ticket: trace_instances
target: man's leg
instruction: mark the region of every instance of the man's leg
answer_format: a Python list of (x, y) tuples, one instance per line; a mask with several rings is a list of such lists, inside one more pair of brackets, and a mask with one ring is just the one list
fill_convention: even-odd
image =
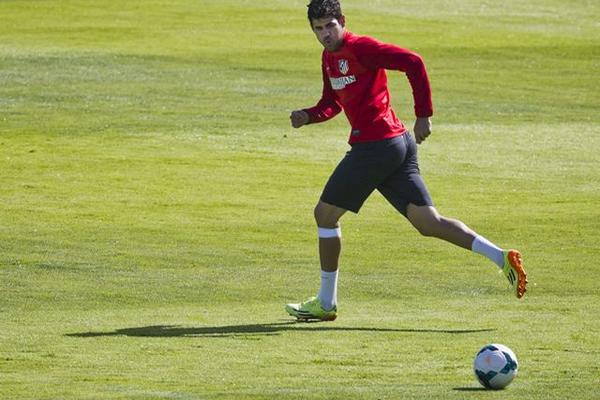
[(339, 260), (341, 249), (341, 229), (339, 225), (339, 220), (346, 210), (329, 204), (320, 200), (314, 210), (314, 214), (318, 229), (319, 251), (321, 270), (321, 282), (318, 297), (324, 310), (331, 310), (337, 305), (337, 288)]
[(411, 203), (407, 207), (407, 218), (416, 229), (424, 236), (436, 237), (444, 240), (471, 251), (473, 242), (477, 235), (476, 233), (459, 220), (452, 219), (441, 216), (433, 206), (417, 206)]
[(319, 251), (321, 270), (329, 272), (334, 272), (338, 270), (339, 257), (341, 250), (341, 230), (339, 226), (339, 220), (346, 210), (319, 200), (314, 210), (314, 216), (317, 224), (319, 237)]
[(503, 270), (510, 284), (514, 287), (516, 296), (520, 298), (524, 295), (528, 281), (523, 267), (520, 253), (515, 250), (505, 251), (472, 230), (461, 221), (441, 216), (433, 206), (418, 206), (408, 203), (406, 216), (411, 223), (422, 235), (440, 238), (456, 245), (483, 255), (487, 257)]
[(289, 314), (296, 317), (300, 320), (307, 320), (318, 319), (326, 321), (329, 320), (335, 320), (337, 316), (337, 294), (338, 266), (339, 258), (341, 250), (341, 230), (339, 226), (339, 220), (346, 211), (345, 209), (320, 201), (314, 209), (314, 214), (318, 229), (319, 245), (319, 253), (321, 268), (321, 280), (319, 292), (317, 296), (299, 304), (287, 304), (285, 308)]

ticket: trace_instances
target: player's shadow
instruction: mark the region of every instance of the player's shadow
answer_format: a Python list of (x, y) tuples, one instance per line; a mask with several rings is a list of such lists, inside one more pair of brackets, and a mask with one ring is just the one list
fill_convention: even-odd
[(324, 332), (331, 331), (389, 333), (417, 333), (450, 334), (464, 334), (493, 331), (493, 329), (406, 329), (363, 327), (325, 326), (321, 324), (289, 321), (289, 322), (221, 326), (193, 327), (184, 327), (172, 325), (158, 325), (117, 329), (113, 331), (101, 332), (87, 332), (66, 334), (66, 336), (83, 338), (96, 337), (118, 336), (141, 337), (214, 337), (219, 338), (237, 336), (264, 335), (277, 335), (283, 332)]

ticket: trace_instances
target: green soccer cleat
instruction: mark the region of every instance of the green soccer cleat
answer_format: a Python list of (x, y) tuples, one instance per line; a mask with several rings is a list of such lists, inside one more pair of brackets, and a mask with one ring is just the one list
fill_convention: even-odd
[(504, 255), (504, 265), (502, 271), (507, 278), (510, 285), (513, 289), (517, 298), (522, 298), (525, 294), (528, 281), (527, 279), (527, 275), (524, 269), (521, 255), (519, 251), (514, 250), (503, 251)]
[(298, 304), (286, 304), (285, 308), (289, 315), (293, 316), (302, 321), (316, 320), (325, 321), (332, 321), (336, 319), (337, 315), (337, 307), (335, 306), (330, 310), (328, 311), (323, 308), (318, 297), (313, 297), (302, 303)]

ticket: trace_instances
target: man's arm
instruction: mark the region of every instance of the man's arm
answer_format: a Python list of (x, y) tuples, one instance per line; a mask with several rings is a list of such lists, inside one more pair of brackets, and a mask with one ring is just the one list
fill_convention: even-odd
[(433, 114), (432, 98), (430, 85), (426, 69), (423, 60), (418, 54), (411, 51), (394, 45), (383, 43), (371, 38), (363, 37), (357, 44), (359, 52), (360, 62), (368, 68), (375, 69), (382, 68), (390, 70), (397, 70), (406, 73), (412, 89), (416, 119), (414, 130), (417, 143), (421, 143), (431, 132), (431, 123), (430, 118)]
[(318, 103), (313, 107), (305, 109), (292, 111), (290, 117), (291, 123), (294, 128), (298, 128), (309, 123), (319, 123), (330, 119), (337, 115), (342, 110), (341, 106), (337, 100), (328, 77), (324, 68), (324, 64), (322, 64), (323, 88), (322, 96)]

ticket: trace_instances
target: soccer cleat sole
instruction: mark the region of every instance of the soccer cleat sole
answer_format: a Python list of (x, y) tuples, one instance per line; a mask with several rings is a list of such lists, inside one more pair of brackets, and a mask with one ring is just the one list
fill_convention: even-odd
[(516, 290), (516, 295), (518, 299), (522, 298), (527, 290), (527, 283), (528, 285), (527, 275), (524, 269), (521, 255), (518, 251), (514, 250), (510, 250), (508, 253), (508, 261), (518, 276), (515, 277), (511, 272), (508, 278), (512, 285), (515, 279), (517, 281)]
[(330, 321), (334, 321), (337, 317), (337, 315), (332, 315), (320, 317), (312, 316), (314, 315), (308, 316), (304, 316), (296, 315), (297, 320), (300, 322), (321, 321), (325, 321), (323, 322)]
[(312, 314), (304, 313), (290, 305), (286, 305), (285, 309), (287, 313), (291, 316), (296, 318), (299, 322), (320, 321), (333, 321), (337, 318), (337, 314), (330, 315), (325, 315), (321, 317), (318, 317)]

